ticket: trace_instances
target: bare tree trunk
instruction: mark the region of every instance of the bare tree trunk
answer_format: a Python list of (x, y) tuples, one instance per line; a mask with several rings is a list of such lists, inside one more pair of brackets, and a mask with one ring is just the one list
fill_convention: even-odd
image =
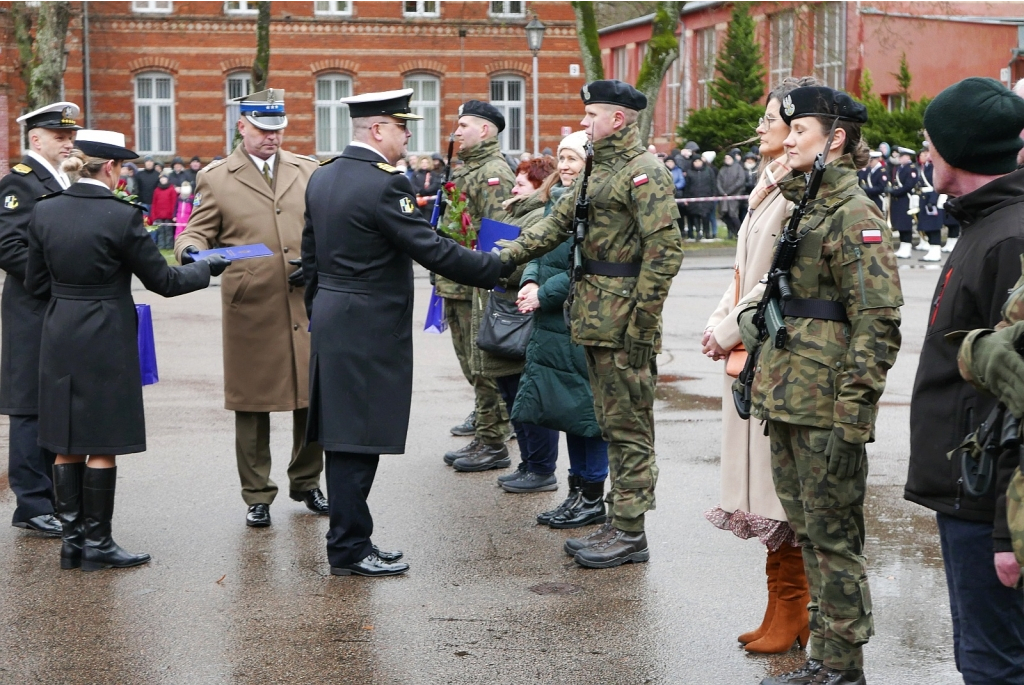
[(581, 52), (584, 69), (584, 74), (587, 82), (604, 79), (604, 73), (598, 36), (598, 29), (594, 11), (593, 2), (586, 0), (575, 0), (571, 2), (576, 18), (577, 34)]
[(70, 2), (62, 1), (40, 3), (36, 39), (35, 59), (28, 91), (28, 108), (32, 110), (60, 100), (65, 64), (64, 46), (71, 17)]
[(11, 13), (14, 33), (18, 51), (19, 67), (20, 75), (28, 90), (30, 86), (34, 60), (32, 29), (33, 15), (24, 2), (19, 1), (11, 3)]
[(653, 21), (651, 38), (648, 43), (644, 59), (638, 74), (636, 88), (647, 96), (649, 105), (640, 115), (638, 122), (641, 140), (645, 142), (649, 139), (656, 106), (663, 80), (671, 65), (679, 57), (679, 41), (675, 34), (678, 26), (680, 13), (683, 3), (676, 1), (663, 1), (658, 3)]
[(261, 0), (258, 4), (257, 29), (257, 50), (251, 72), (253, 92), (259, 92), (266, 89), (269, 75), (270, 45), (270, 14), (271, 2), (267, 0)]

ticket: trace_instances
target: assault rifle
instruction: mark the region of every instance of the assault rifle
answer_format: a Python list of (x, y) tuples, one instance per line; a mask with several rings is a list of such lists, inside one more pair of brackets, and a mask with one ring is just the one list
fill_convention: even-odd
[(580, 187), (576, 200), (571, 241), (571, 259), (569, 275), (570, 279), (569, 290), (564, 312), (567, 326), (575, 292), (575, 284), (581, 280), (584, 274), (584, 260), (582, 252), (582, 248), (589, 226), (590, 199), (588, 195), (588, 186), (593, 167), (593, 144), (589, 140), (585, 146), (586, 159)]
[[(824, 149), (816, 158), (803, 195), (794, 210), (787, 227), (779, 239), (767, 277), (765, 290), (756, 310), (753, 321), (758, 328), (759, 340), (770, 341), (776, 349), (784, 348), (787, 341), (787, 333), (780, 301), (784, 303), (794, 298), (789, 281), (789, 273), (796, 258), (801, 237), (798, 231), (800, 223), (807, 212), (807, 205), (816, 198), (825, 171), (827, 154), (831, 147), (839, 120), (837, 117), (833, 123)], [(739, 387), (734, 386), (733, 391), (734, 404), (740, 417), (747, 420), (750, 416), (752, 400), (752, 387), (761, 348), (761, 344), (756, 349), (750, 351), (743, 369), (737, 378)]]
[(449, 142), (446, 161), (444, 171), (444, 180), (438, 191), (430, 221), (430, 225), (436, 230), (444, 212), (447, 201), (447, 197), (445, 191), (445, 186), (450, 181), (451, 161), (453, 154), (454, 138), (454, 134), (449, 135)]

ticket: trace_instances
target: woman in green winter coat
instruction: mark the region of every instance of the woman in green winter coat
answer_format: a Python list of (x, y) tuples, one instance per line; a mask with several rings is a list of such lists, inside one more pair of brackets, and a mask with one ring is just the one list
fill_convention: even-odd
[[(570, 463), (568, 496), (556, 509), (537, 515), (538, 522), (556, 528), (573, 528), (605, 522), (603, 492), (608, 470), (607, 446), (596, 420), (586, 361), (581, 347), (572, 343), (563, 317), (563, 306), (569, 291), (570, 246), (568, 241), (553, 251), (529, 263), (520, 281), (522, 285), (518, 295), (519, 311), (535, 313), (534, 327), (512, 415), (512, 419), (534, 424), (565, 433)], [(572, 185), (584, 167), (586, 134), (582, 131), (568, 135), (559, 145), (557, 171), (529, 198), (512, 204), (509, 209), (517, 224), (525, 228), (547, 215), (557, 201), (573, 202)]]

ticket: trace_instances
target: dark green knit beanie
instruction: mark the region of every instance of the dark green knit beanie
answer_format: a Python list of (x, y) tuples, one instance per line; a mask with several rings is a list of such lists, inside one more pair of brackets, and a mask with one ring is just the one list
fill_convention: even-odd
[(1024, 124), (1024, 100), (993, 78), (970, 77), (944, 89), (927, 107), (924, 117), (924, 126), (936, 150), (947, 163), (956, 168), (983, 175), (997, 175), (1012, 172), (1017, 168), (1017, 154), (1024, 144), (1020, 137)]

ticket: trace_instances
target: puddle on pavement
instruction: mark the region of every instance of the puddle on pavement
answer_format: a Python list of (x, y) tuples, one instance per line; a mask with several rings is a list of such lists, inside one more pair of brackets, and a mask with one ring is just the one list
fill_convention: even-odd
[(663, 401), (668, 404), (671, 409), (681, 411), (722, 411), (722, 398), (718, 396), (709, 396), (689, 393), (685, 392), (676, 384), (687, 381), (699, 380), (695, 377), (676, 375), (659, 375), (655, 395), (656, 399)]

